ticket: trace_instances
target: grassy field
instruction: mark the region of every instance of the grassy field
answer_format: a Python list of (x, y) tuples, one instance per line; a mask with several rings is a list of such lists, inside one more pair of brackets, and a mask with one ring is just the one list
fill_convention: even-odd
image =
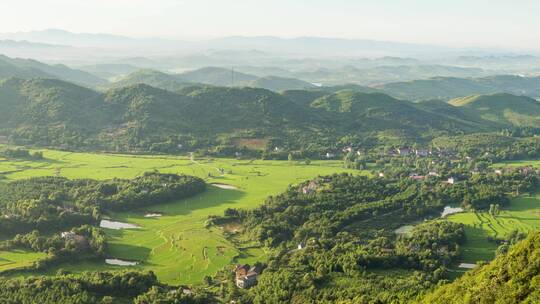
[(463, 259), (464, 262), (471, 263), (482, 260), (487, 261), (492, 259), (497, 245), (487, 240), (488, 236), (500, 238), (506, 236), (510, 231), (517, 230), (524, 232), (535, 230), (540, 230), (540, 193), (530, 195), (522, 196), (512, 200), (509, 206), (502, 210), (498, 216), (494, 217), (484, 212), (480, 213), (474, 212), (461, 213), (450, 216), (449, 220), (456, 222), (465, 224), (467, 238), (467, 242), (463, 248), (464, 252)]
[(13, 251), (0, 251), (0, 272), (8, 270), (13, 269), (30, 266), (36, 261), (45, 257), (46, 257), (46, 253), (38, 253), (29, 251), (21, 250), (15, 250)]
[[(44, 150), (44, 161), (14, 161), (0, 160), (0, 176), (7, 181), (37, 176), (64, 176), (70, 178), (110, 179), (114, 177), (131, 178), (151, 170), (169, 173), (182, 173), (202, 177), (209, 183), (219, 183), (233, 186), (237, 189), (226, 190), (211, 185), (205, 193), (187, 200), (154, 206), (146, 210), (138, 210), (110, 215), (112, 219), (139, 225), (141, 229), (119, 230), (107, 230), (109, 241), (108, 256), (116, 258), (141, 261), (140, 265), (132, 267), (143, 270), (153, 270), (163, 282), (174, 284), (193, 284), (200, 283), (205, 275), (211, 275), (224, 266), (236, 262), (253, 262), (257, 260), (263, 260), (268, 253), (259, 248), (238, 248), (223, 236), (222, 232), (215, 228), (205, 229), (205, 221), (209, 215), (221, 215), (226, 208), (253, 208), (262, 203), (267, 196), (277, 194), (285, 190), (287, 186), (318, 176), (340, 172), (347, 172), (338, 161), (314, 161), (310, 165), (292, 164), (286, 161), (254, 161), (230, 159), (204, 159), (192, 161), (186, 157), (163, 156), (140, 156), (76, 153)], [(58, 267), (71, 271), (119, 269), (119, 266), (112, 266), (97, 262), (63, 264)], [(162, 213), (161, 217), (151, 218), (143, 217), (147, 213)], [(225, 174), (221, 174), (219, 169), (224, 169)], [(0, 253), (0, 259), (4, 258), (4, 253)], [(54, 274), (56, 268), (49, 271)]]

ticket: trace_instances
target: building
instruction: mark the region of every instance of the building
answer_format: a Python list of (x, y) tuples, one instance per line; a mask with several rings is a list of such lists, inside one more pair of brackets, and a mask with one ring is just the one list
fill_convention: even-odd
[(262, 272), (262, 268), (259, 266), (255, 266), (251, 267), (247, 264), (242, 265), (237, 265), (235, 270), (236, 278), (236, 284), (239, 288), (246, 289), (254, 286), (257, 282), (258, 275)]
[(325, 156), (327, 158), (325, 159), (330, 159), (335, 158), (335, 154), (330, 152), (327, 152)]
[(7, 144), (8, 142), (8, 137), (6, 136), (0, 136), (0, 144)]
[(409, 175), (410, 178), (417, 181), (424, 180), (425, 178), (426, 177), (422, 175), (418, 175), (417, 173), (413, 173)]
[(416, 156), (421, 157), (425, 157), (429, 156), (430, 153), (429, 152), (427, 149), (417, 149), (415, 152)]
[(451, 177), (447, 179), (447, 183), (450, 184), (454, 184), (456, 181), (457, 180), (453, 177)]
[(88, 242), (86, 238), (86, 237), (77, 234), (73, 232), (62, 232), (61, 235), (61, 237), (67, 241), (71, 241), (75, 243), (77, 247), (81, 249), (86, 248), (89, 246)]
[(313, 181), (310, 181), (308, 185), (303, 187), (302, 189), (302, 193), (304, 194), (308, 194), (313, 192), (317, 190), (318, 186), (318, 183), (316, 181), (312, 180)]
[(409, 148), (404, 147), (402, 148), (398, 148), (397, 150), (399, 154), (399, 155), (404, 156), (409, 156), (411, 153), (411, 149)]

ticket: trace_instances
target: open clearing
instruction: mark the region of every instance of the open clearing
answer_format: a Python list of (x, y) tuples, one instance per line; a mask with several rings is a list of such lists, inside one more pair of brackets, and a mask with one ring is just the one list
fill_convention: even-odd
[(467, 241), (463, 247), (463, 262), (468, 263), (474, 263), (478, 261), (490, 261), (494, 256), (494, 252), (497, 247), (495, 243), (487, 241), (489, 236), (502, 238), (512, 231), (515, 230), (526, 232), (534, 230), (540, 230), (540, 193), (523, 196), (512, 200), (509, 206), (502, 210), (498, 216), (494, 217), (485, 212), (479, 213), (474, 212), (460, 213), (448, 216), (448, 219), (452, 221), (465, 224)]
[(46, 253), (39, 253), (23, 250), (15, 250), (11, 251), (0, 251), (0, 272), (8, 270), (13, 269), (31, 266), (36, 261), (45, 257), (46, 257)]
[[(210, 186), (206, 192), (190, 199), (158, 205), (149, 206), (147, 210), (134, 210), (130, 212), (110, 214), (111, 220), (134, 224), (140, 229), (114, 230), (106, 229), (109, 243), (108, 257), (113, 258), (141, 262), (130, 268), (144, 270), (153, 270), (163, 282), (173, 284), (200, 284), (205, 275), (211, 275), (224, 266), (236, 262), (252, 262), (264, 259), (268, 253), (259, 248), (238, 248), (222, 235), (221, 230), (214, 228), (205, 228), (205, 221), (209, 215), (221, 215), (226, 208), (253, 208), (262, 203), (267, 196), (277, 194), (285, 190), (290, 183), (295, 184), (317, 176), (341, 172), (360, 172), (343, 169), (341, 161), (313, 161), (310, 165), (296, 164), (292, 165), (287, 161), (271, 161), (224, 159), (200, 159), (193, 162), (186, 157), (174, 156), (139, 156), (104, 154), (76, 153), (44, 150), (45, 161), (0, 161), (0, 177), (7, 181), (38, 176), (64, 176), (70, 178), (91, 178), (96, 179), (131, 178), (148, 171), (157, 170), (164, 173), (181, 173), (202, 177), (209, 183), (231, 185), (237, 189), (226, 189)], [(54, 269), (50, 269), (47, 273), (55, 273), (58, 268), (74, 272), (80, 272), (88, 270), (107, 270), (124, 268), (120, 266), (107, 265), (103, 262), (84, 262), (73, 264), (63, 264)], [(144, 217), (149, 213), (158, 213), (161, 217)], [(5, 253), (0, 253), (0, 259), (8, 259)]]

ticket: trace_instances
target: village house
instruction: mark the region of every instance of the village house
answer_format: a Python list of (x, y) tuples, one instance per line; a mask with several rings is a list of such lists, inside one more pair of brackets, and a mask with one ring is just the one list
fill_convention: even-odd
[(421, 157), (425, 157), (429, 156), (430, 152), (426, 149), (417, 149), (415, 152), (416, 156)]
[(349, 153), (353, 151), (353, 148), (349, 146), (350, 147), (346, 147), (342, 149), (342, 152), (345, 153)]
[(456, 181), (457, 180), (453, 177), (449, 177), (447, 180), (447, 183), (450, 184), (454, 184)]
[(8, 137), (6, 136), (1, 136), (0, 134), (0, 144), (7, 144), (8, 142)]
[(379, 172), (378, 174), (379, 178), (380, 176), (381, 178), (385, 176), (386, 175), (382, 172)]
[(410, 148), (402, 147), (403, 148), (398, 148), (397, 150), (399, 155), (404, 156), (409, 156), (411, 154), (411, 150)]
[(262, 272), (261, 266), (256, 266), (250, 267), (247, 263), (242, 265), (237, 265), (235, 270), (236, 278), (236, 284), (239, 288), (246, 289), (254, 286), (257, 282), (258, 275)]
[(330, 152), (327, 152), (325, 156), (328, 160), (329, 159), (335, 158), (335, 154)]
[(502, 170), (498, 169), (494, 170), (494, 173), (498, 175), (502, 175), (503, 174)]
[(439, 174), (435, 171), (430, 171), (428, 174), (428, 176), (437, 177), (439, 177)]
[(314, 181), (310, 181), (308, 185), (303, 187), (302, 189), (302, 193), (304, 194), (308, 194), (313, 192), (317, 190), (318, 186), (318, 184), (317, 182), (313, 180)]
[(418, 181), (420, 180), (424, 180), (425, 178), (426, 177), (422, 175), (418, 175), (417, 173), (411, 173), (409, 177), (414, 180)]

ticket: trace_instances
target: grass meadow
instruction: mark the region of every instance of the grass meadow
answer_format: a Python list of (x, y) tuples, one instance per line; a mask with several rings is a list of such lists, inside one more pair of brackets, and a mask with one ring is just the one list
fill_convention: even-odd
[[(117, 178), (131, 178), (148, 171), (156, 170), (166, 173), (181, 173), (202, 177), (209, 183), (217, 183), (231, 185), (237, 189), (222, 189), (211, 185), (206, 192), (190, 199), (153, 206), (144, 209), (108, 215), (114, 220), (138, 224), (141, 229), (115, 230), (107, 230), (109, 248), (107, 253), (108, 257), (140, 261), (133, 269), (153, 270), (161, 281), (171, 284), (200, 284), (204, 276), (211, 275), (224, 266), (238, 262), (254, 262), (258, 260), (264, 260), (268, 253), (261, 248), (254, 247), (242, 248), (225, 238), (218, 228), (205, 228), (205, 222), (209, 215), (221, 215), (226, 208), (253, 208), (261, 204), (267, 196), (277, 194), (285, 190), (289, 184), (295, 184), (317, 176), (341, 172), (359, 172), (343, 169), (341, 161), (313, 161), (309, 166), (298, 162), (222, 159), (201, 159), (192, 161), (188, 158), (177, 156), (147, 156), (77, 153), (43, 150), (45, 159), (40, 161), (16, 161), (0, 160), (0, 178), (6, 181), (28, 178), (38, 176), (62, 176), (73, 179), (78, 178), (106, 179)], [(72, 264), (63, 264), (54, 269), (50, 269), (48, 273), (54, 273), (60, 268), (77, 273), (89, 270), (109, 270), (122, 268), (96, 261)], [(161, 217), (145, 218), (146, 213), (162, 213)], [(9, 260), (10, 253), (0, 253), (0, 268), (2, 259)], [(34, 254), (28, 254), (28, 260), (36, 259)]]

